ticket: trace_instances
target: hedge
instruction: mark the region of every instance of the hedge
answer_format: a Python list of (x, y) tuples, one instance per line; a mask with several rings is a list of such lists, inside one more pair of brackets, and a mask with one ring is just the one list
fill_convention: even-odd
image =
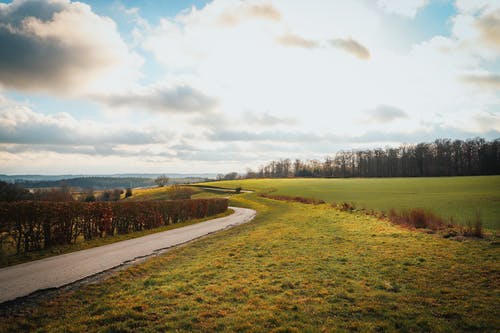
[(50, 202), (38, 201), (0, 202), (0, 238), (14, 240), (17, 253), (33, 251), (44, 249), (57, 245), (73, 244), (81, 236), (86, 240), (105, 237), (137, 231), (155, 228), (160, 226), (178, 223), (191, 219), (201, 218), (225, 212), (228, 207), (228, 200), (224, 198), (207, 199), (122, 202)]

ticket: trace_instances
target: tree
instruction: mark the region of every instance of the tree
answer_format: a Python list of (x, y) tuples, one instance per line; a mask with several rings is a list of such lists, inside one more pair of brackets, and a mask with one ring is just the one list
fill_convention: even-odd
[(399, 177), (491, 175), (500, 174), (500, 138), (489, 142), (482, 138), (475, 138), (464, 141), (445, 139), (438, 139), (431, 143), (404, 144), (394, 148), (389, 147), (363, 150), (339, 151), (334, 158), (328, 157), (323, 161), (313, 160), (302, 161), (297, 158), (293, 163), (288, 160), (271, 161), (266, 165), (261, 166), (256, 172), (248, 170), (246, 178), (255, 178), (274, 177), (278, 178), (293, 177)]
[(33, 194), (28, 190), (17, 184), (13, 184), (2, 181), (0, 181), (0, 201), (14, 201), (33, 200)]
[(70, 202), (75, 200), (75, 199), (70, 188), (66, 186), (62, 186), (64, 187), (49, 190), (45, 189), (39, 189), (34, 192), (34, 200), (41, 201), (65, 202)]
[(231, 172), (229, 173), (225, 175), (224, 174), (223, 180), (232, 180), (237, 179), (238, 175), (238, 173), (236, 172)]
[(116, 201), (120, 200), (121, 194), (123, 194), (123, 190), (119, 189), (115, 189), (113, 190), (107, 190), (102, 193), (99, 199), (99, 201)]
[(93, 189), (89, 189), (85, 194), (85, 196), (83, 200), (85, 202), (95, 202), (96, 200), (96, 198)]
[(162, 187), (168, 184), (169, 180), (169, 178), (164, 174), (159, 176), (155, 179), (155, 184), (159, 185), (158, 186), (158, 187)]

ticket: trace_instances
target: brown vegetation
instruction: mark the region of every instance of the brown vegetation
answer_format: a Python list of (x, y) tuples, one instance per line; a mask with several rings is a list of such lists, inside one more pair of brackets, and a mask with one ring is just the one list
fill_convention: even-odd
[(298, 202), (306, 204), (312, 204), (316, 205), (325, 203), (325, 201), (318, 199), (299, 197), (301, 196), (294, 196), (276, 195), (266, 194), (264, 193), (259, 195), (262, 197), (268, 198), (270, 199), (283, 201), (294, 202)]
[(114, 235), (155, 228), (164, 225), (179, 223), (190, 219), (201, 218), (221, 213), (227, 210), (228, 200), (224, 198), (216, 198), (212, 199), (177, 200), (161, 201), (91, 202), (60, 202), (38, 201), (4, 202), (0, 203), (0, 233), (4, 242), (11, 241), (17, 253), (33, 251), (47, 248), (56, 245), (63, 245), (75, 243), (78, 238), (82, 237), (86, 240)]

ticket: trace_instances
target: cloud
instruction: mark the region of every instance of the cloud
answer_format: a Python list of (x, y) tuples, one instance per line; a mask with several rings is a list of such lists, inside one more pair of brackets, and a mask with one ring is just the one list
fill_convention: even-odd
[(276, 41), (281, 45), (287, 47), (296, 47), (308, 49), (312, 49), (318, 47), (318, 43), (314, 40), (306, 39), (297, 35), (289, 33), (280, 36), (276, 38)]
[(268, 3), (257, 3), (241, 2), (235, 6), (225, 9), (221, 14), (218, 19), (218, 23), (227, 26), (234, 26), (241, 23), (245, 19), (257, 18), (272, 21), (280, 21), (281, 17), (281, 13), (272, 5)]
[[(452, 127), (444, 127), (434, 124), (428, 129), (409, 132), (405, 131), (392, 132), (376, 131), (371, 131), (359, 136), (349, 138), (345, 142), (350, 144), (359, 143), (369, 144), (373, 146), (390, 143), (392, 144), (409, 143), (432, 142), (438, 138), (467, 139), (477, 137), (478, 133), (474, 131), (463, 130)], [(487, 140), (493, 140), (500, 137), (500, 131), (492, 129), (481, 133), (480, 137), (484, 137)]]
[(295, 125), (297, 122), (297, 120), (289, 117), (285, 118), (278, 117), (271, 114), (267, 112), (263, 113), (251, 112), (246, 112), (243, 117), (244, 122), (247, 124), (259, 126), (267, 126), (272, 127), (270, 126), (285, 125)]
[(453, 23), (452, 30), (455, 41), (458, 45), (456, 49), (456, 53), (464, 53), (464, 51), (472, 55), (480, 57), (488, 62), (496, 61), (500, 55), (500, 2), (490, 2), (479, 0), (470, 2), (458, 0), (456, 4), (459, 13), (452, 19)]
[(402, 110), (396, 107), (388, 105), (379, 105), (374, 109), (366, 112), (368, 120), (365, 120), (369, 122), (382, 123), (386, 123), (394, 121), (400, 119), (408, 118), (408, 114)]
[(76, 146), (114, 144), (141, 145), (162, 142), (166, 142), (166, 133), (159, 133), (145, 129), (136, 129), (129, 127), (124, 128), (113, 124), (105, 124), (88, 121), (80, 121), (65, 113), (61, 113), (53, 115), (46, 115), (35, 112), (24, 106), (18, 106), (14, 107), (8, 106), (0, 109), (0, 143), (8, 144), (59, 145), (78, 145)]
[(500, 90), (500, 75), (496, 74), (490, 74), (488, 75), (467, 75), (462, 77), (463, 80), (467, 83), (475, 85), (483, 88), (496, 90)]
[(367, 48), (357, 41), (350, 38), (345, 39), (337, 38), (330, 41), (332, 46), (340, 48), (345, 51), (354, 55), (362, 60), (367, 60), (371, 58), (370, 52)]
[(284, 142), (288, 143), (293, 142), (311, 142), (319, 140), (319, 136), (311, 133), (307, 133), (284, 131), (267, 131), (257, 132), (245, 131), (228, 130), (224, 131), (219, 131), (208, 135), (208, 138), (213, 141), (253, 141), (257, 142), (262, 141)]
[(489, 44), (493, 47), (500, 49), (500, 9), (495, 11), (487, 14), (483, 16), (476, 21), (476, 25), (480, 32), (484, 41)]
[(133, 76), (141, 61), (138, 56), (130, 52), (117, 31), (115, 23), (111, 19), (96, 15), (88, 5), (78, 2), (72, 2), (61, 0), (45, 1), (34, 1), (14, 0), (11, 4), (0, 4), (0, 76), (0, 84), (8, 88), (27, 91), (40, 91), (58, 94), (93, 89), (98, 79), (104, 80), (102, 87), (112, 79), (128, 79)]
[(426, 6), (429, 2), (429, 0), (377, 0), (378, 7), (379, 6), (387, 12), (390, 13), (402, 16), (413, 18), (416, 14), (418, 10)]
[(143, 88), (126, 93), (121, 94), (99, 95), (95, 95), (94, 99), (111, 107), (117, 108), (142, 109), (148, 111), (154, 111), (166, 113), (178, 112), (183, 113), (211, 111), (218, 104), (216, 99), (205, 94), (199, 90), (187, 85), (178, 85), (176, 86), (152, 86)]
[[(483, 113), (478, 113), (473, 116), (473, 120), (477, 123), (478, 127), (481, 132), (489, 132), (500, 131), (500, 116), (494, 113), (493, 113), (481, 112)], [(500, 139), (500, 136), (495, 137)]]

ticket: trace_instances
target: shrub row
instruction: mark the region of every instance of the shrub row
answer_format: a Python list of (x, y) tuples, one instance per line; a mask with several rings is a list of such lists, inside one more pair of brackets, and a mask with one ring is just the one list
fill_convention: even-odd
[(79, 237), (89, 240), (96, 238), (105, 237), (153, 228), (165, 225), (179, 223), (190, 219), (201, 218), (224, 212), (228, 209), (228, 200), (224, 198), (208, 199), (120, 202), (46, 202), (36, 201), (0, 202), (0, 233), (1, 239), (9, 239), (15, 243), (17, 253), (33, 251), (48, 248), (55, 245), (63, 245), (75, 243)]
[(312, 204), (316, 205), (325, 203), (325, 201), (318, 199), (308, 198), (296, 196), (275, 195), (267, 194), (264, 193), (259, 196), (275, 200), (293, 202), (298, 202), (306, 204)]

